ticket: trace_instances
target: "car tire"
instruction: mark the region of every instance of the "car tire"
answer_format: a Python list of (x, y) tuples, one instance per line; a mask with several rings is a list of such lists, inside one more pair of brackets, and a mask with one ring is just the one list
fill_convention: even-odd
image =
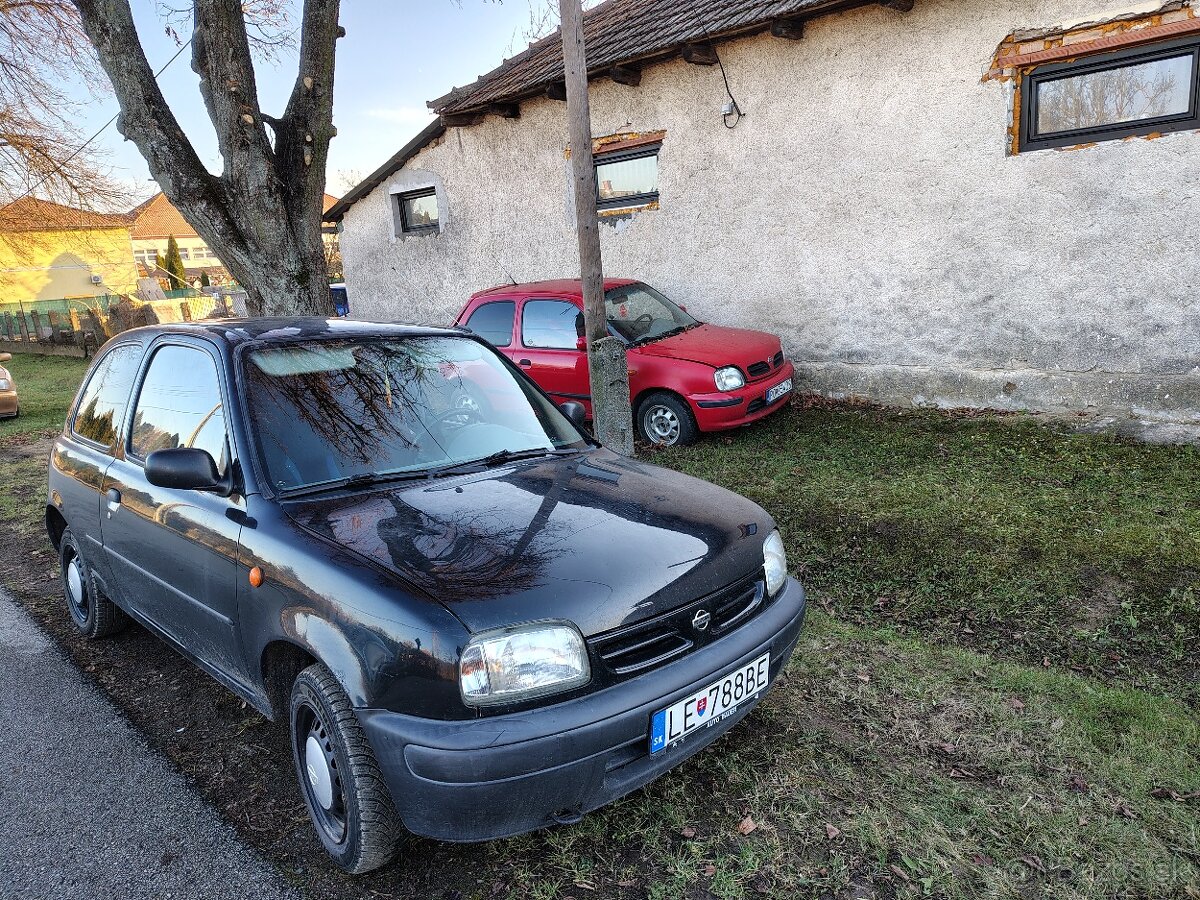
[(637, 432), (642, 441), (655, 446), (682, 446), (694, 443), (698, 438), (700, 433), (692, 413), (686, 402), (676, 395), (666, 392), (655, 392), (643, 399), (637, 410)]
[(128, 624), (128, 618), (122, 610), (99, 590), (73, 533), (69, 527), (63, 531), (59, 545), (61, 575), (65, 600), (71, 621), (82, 636), (89, 639), (99, 639), (122, 631)]
[(402, 830), (376, 758), (347, 694), (326, 666), (318, 663), (303, 670), (294, 683), (289, 707), (293, 755), (304, 800), (319, 840), (338, 866), (351, 874), (365, 873), (385, 865), (394, 857)]

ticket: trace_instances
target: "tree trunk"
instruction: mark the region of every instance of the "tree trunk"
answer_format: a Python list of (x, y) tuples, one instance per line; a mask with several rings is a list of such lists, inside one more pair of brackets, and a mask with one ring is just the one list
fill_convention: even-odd
[(126, 139), (134, 141), (166, 196), (213, 249), (248, 294), (248, 308), (253, 315), (328, 315), (333, 313), (320, 227), (328, 145), (334, 134), (332, 123), (333, 75), (340, 0), (305, 0), (302, 15), (299, 72), (286, 108), (280, 119), (262, 113), (259, 104), (245, 16), (240, 0), (195, 0), (192, 62), (224, 162), (222, 175), (213, 175), (204, 167), (163, 97), (137, 36), (128, 0), (73, 0), (121, 106), (117, 127)]
[(602, 445), (625, 455), (633, 455), (633, 440), (627, 360), (624, 345), (617, 339), (608, 335), (599, 232), (588, 91), (588, 83), (581, 0), (560, 0), (561, 30), (563, 45), (574, 194), (576, 212), (594, 430)]

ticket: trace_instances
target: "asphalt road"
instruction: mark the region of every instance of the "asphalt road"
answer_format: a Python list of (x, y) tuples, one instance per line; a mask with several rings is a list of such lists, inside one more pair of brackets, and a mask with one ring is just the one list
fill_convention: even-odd
[(232, 898), (288, 898), (297, 896), (266, 860), (249, 848), (168, 762), (142, 740), (112, 705), (50, 642), (25, 612), (0, 589), (0, 898), (35, 900), (46, 898)]

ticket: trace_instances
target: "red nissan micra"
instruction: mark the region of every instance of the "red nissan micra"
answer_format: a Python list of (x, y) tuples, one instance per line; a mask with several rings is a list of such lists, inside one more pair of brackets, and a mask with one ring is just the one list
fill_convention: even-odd
[[(779, 338), (763, 332), (701, 323), (649, 285), (628, 279), (606, 279), (605, 292), (609, 332), (627, 344), (632, 407), (639, 438), (658, 445), (691, 444), (701, 431), (716, 431), (748, 424), (782, 407), (793, 387), (793, 366), (784, 356)], [(581, 282), (577, 279), (500, 286), (474, 294), (455, 320), (495, 346), (555, 399), (581, 401), (591, 415), (589, 378), (583, 327)]]

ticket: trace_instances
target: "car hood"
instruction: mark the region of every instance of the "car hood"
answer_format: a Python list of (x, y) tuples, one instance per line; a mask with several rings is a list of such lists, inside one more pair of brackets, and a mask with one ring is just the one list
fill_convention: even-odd
[(441, 602), (473, 632), (546, 619), (569, 619), (589, 637), (681, 606), (762, 568), (762, 544), (774, 525), (768, 515), (751, 501), (704, 481), (597, 449), (576, 457), (561, 457), (513, 464), (479, 474), (396, 485), (357, 494), (287, 504), (288, 513), (298, 524), (372, 560)]
[(744, 372), (751, 364), (770, 360), (782, 348), (779, 337), (760, 331), (704, 324), (667, 338), (638, 346), (636, 352), (649, 355), (679, 359), (720, 367), (730, 365), (738, 365)]

